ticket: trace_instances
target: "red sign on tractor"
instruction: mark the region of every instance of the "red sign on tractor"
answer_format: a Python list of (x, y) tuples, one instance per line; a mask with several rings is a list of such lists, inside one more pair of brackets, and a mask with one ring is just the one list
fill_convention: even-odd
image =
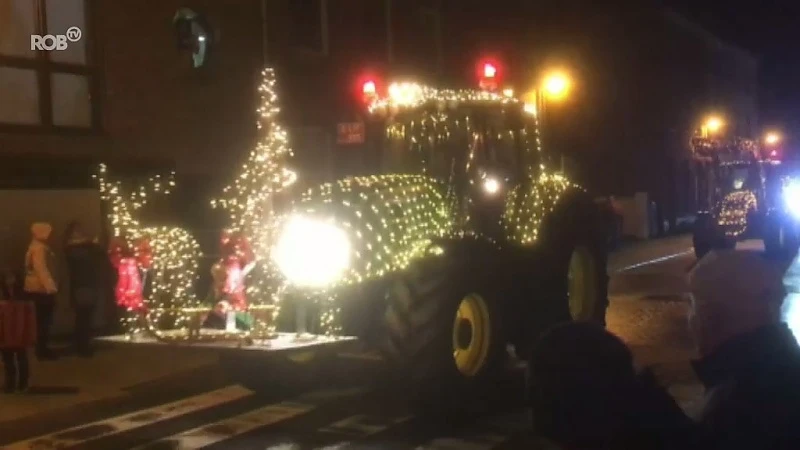
[(350, 145), (359, 144), (363, 144), (365, 141), (365, 126), (363, 122), (349, 122), (347, 123), (339, 123), (337, 127), (337, 132), (338, 138), (337, 140), (338, 144)]

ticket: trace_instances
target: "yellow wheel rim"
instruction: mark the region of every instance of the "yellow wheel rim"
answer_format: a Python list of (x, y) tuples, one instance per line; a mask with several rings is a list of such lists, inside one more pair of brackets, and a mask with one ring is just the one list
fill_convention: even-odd
[(485, 300), (476, 294), (469, 294), (462, 300), (457, 309), (453, 327), (453, 354), (457, 369), (462, 374), (469, 377), (477, 375), (487, 362), (491, 340), (491, 333), (490, 314)]
[(590, 251), (584, 247), (579, 247), (574, 250), (570, 259), (568, 274), (568, 286), (569, 308), (571, 316), (573, 320), (588, 320), (593, 317), (597, 304), (598, 290), (597, 292), (598, 280), (597, 267)]

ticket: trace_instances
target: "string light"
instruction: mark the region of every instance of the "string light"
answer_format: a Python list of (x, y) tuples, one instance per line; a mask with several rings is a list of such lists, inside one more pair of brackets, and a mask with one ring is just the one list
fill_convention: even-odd
[(442, 107), (453, 106), (458, 103), (470, 102), (500, 103), (519, 103), (516, 98), (496, 94), (492, 92), (479, 90), (441, 90), (414, 83), (405, 82), (403, 83), (394, 83), (389, 86), (387, 97), (374, 99), (369, 106), (369, 111), (373, 113), (391, 110), (410, 109), (416, 108), (430, 102), (439, 103)]
[(756, 208), (757, 203), (757, 199), (753, 191), (745, 190), (730, 193), (724, 197), (720, 205), (720, 213), (718, 219), (718, 224), (723, 227), (726, 235), (731, 238), (735, 238), (746, 232), (748, 220), (748, 214)]
[[(154, 194), (168, 194), (175, 185), (174, 173), (165, 179), (159, 176), (151, 178), (149, 182), (129, 192), (124, 189), (120, 181), (109, 181), (107, 166), (101, 163), (94, 177), (98, 183), (102, 199), (109, 204), (109, 216), (113, 237), (121, 238), (128, 244), (143, 240), (149, 243), (152, 261), (147, 269), (140, 265), (140, 269), (146, 273), (149, 289), (145, 298), (146, 316), (142, 317), (131, 310), (127, 310), (121, 324), (128, 329), (128, 337), (145, 331), (161, 337), (164, 330), (177, 330), (179, 335), (189, 336), (189, 325), (193, 323), (193, 309), (199, 308), (200, 304), (194, 292), (194, 285), (197, 279), (198, 266), (201, 255), (199, 245), (190, 233), (181, 228), (164, 226), (156, 227), (144, 227), (136, 217), (136, 212), (141, 209)], [(141, 260), (138, 246), (130, 245), (137, 260)]]
[[(443, 250), (430, 244), (439, 238), (479, 236), (476, 225), (470, 216), (471, 203), (461, 205), (454, 184), (440, 181), (441, 174), (434, 174), (437, 156), (446, 160), (446, 156), (424, 151), (440, 142), (452, 141), (457, 132), (467, 138), (468, 154), (461, 168), (451, 167), (451, 181), (455, 170), (464, 170), (471, 175), (476, 175), (478, 168), (476, 153), (483, 135), (476, 131), (474, 119), (468, 115), (458, 115), (439, 107), (433, 111), (419, 109), (430, 101), (443, 106), (467, 102), (503, 106), (524, 106), (515, 99), (487, 92), (440, 90), (407, 83), (391, 85), (388, 98), (375, 100), (369, 108), (372, 113), (398, 112), (402, 109), (415, 109), (414, 117), (395, 116), (385, 130), (388, 139), (410, 147), (420, 163), (420, 167), (407, 167), (411, 171), (424, 173), (420, 175), (393, 174), (348, 178), (311, 189), (304, 194), (293, 209), (299, 214), (331, 220), (349, 236), (351, 244), (351, 264), (339, 281), (321, 291), (307, 294), (322, 301), (321, 324), (328, 334), (339, 331), (337, 299), (333, 294), (339, 287), (357, 284), (403, 270), (413, 261), (429, 253), (440, 254)], [(544, 160), (536, 110), (524, 110), (536, 119), (533, 126), (516, 130), (522, 139), (526, 161), (539, 160), (538, 166), (525, 167), (524, 172), (533, 182), (516, 186), (506, 198), (504, 214), (498, 219), (510, 240), (523, 245), (529, 245), (536, 241), (543, 217), (554, 208), (560, 197), (570, 188), (579, 188), (561, 175), (547, 172)], [(508, 130), (497, 135), (498, 142), (515, 143), (514, 130)]]
[(536, 183), (530, 186), (520, 185), (513, 189), (507, 197), (503, 219), (507, 237), (513, 242), (524, 245), (532, 244), (537, 240), (542, 222), (547, 213), (552, 212), (559, 199), (568, 189), (577, 187), (560, 174), (542, 174)]
[(253, 247), (257, 266), (249, 275), (247, 281), (247, 295), (249, 304), (254, 306), (272, 304), (275, 317), (281, 309), (277, 306), (280, 296), (280, 278), (269, 257), (270, 250), (275, 237), (278, 217), (274, 210), (273, 205), (276, 195), (294, 183), (297, 178), (297, 174), (286, 167), (287, 161), (293, 154), (286, 131), (277, 120), (280, 110), (278, 103), (277, 80), (273, 69), (267, 68), (262, 71), (263, 81), (259, 88), (261, 104), (257, 111), (260, 140), (250, 154), (233, 183), (224, 189), (222, 198), (211, 201), (212, 207), (225, 209), (229, 214), (231, 223), (230, 231), (241, 232)]

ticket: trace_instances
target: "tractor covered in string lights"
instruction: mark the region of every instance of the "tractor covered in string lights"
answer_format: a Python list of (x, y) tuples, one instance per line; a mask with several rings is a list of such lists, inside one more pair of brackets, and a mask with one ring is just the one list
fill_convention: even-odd
[(286, 285), (282, 311), (292, 308), (294, 299), (316, 299), (323, 313), (316, 329), (360, 338), (367, 347), (381, 352), (406, 379), (418, 407), (454, 411), (495, 383), (502, 371), (511, 346), (524, 357), (540, 332), (553, 324), (573, 320), (589, 320), (604, 324), (607, 305), (607, 255), (604, 216), (586, 191), (547, 165), (547, 151), (540, 139), (536, 108), (508, 94), (496, 92), (497, 67), (484, 65), (480, 85), (485, 89), (439, 89), (415, 83), (365, 83), (363, 93), (367, 102), (366, 144), (379, 163), (372, 175), (346, 178), (308, 189), (279, 224), (272, 256)]
[(696, 137), (691, 140), (693, 155), (693, 164), (699, 209), (693, 235), (695, 254), (699, 258), (714, 249), (733, 249), (741, 239), (763, 239), (767, 254), (775, 256), (795, 254), (800, 243), (798, 228), (800, 209), (793, 206), (796, 202), (800, 207), (800, 189), (795, 189), (796, 183), (792, 180), (781, 150), (764, 146), (753, 140), (741, 138), (719, 139), (704, 137)]

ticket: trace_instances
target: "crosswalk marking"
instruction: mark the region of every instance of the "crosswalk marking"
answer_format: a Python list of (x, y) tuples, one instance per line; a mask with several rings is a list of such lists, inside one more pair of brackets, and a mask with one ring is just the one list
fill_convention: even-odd
[(389, 428), (403, 423), (411, 419), (414, 416), (406, 416), (389, 418), (379, 417), (374, 417), (362, 414), (349, 417), (326, 426), (318, 430), (321, 432), (347, 435), (353, 437), (367, 437), (381, 432)]
[(444, 438), (436, 439), (418, 448), (418, 450), (490, 450), (496, 446), (510, 439), (510, 436), (506, 436), (495, 434), (480, 434), (464, 438)]
[(367, 389), (352, 389), (350, 390), (331, 390), (310, 392), (291, 401), (286, 401), (270, 405), (226, 419), (199, 427), (140, 446), (136, 450), (158, 449), (167, 448), (174, 450), (203, 448), (232, 438), (260, 428), (288, 420), (309, 413), (328, 401), (365, 393)]
[(70, 448), (87, 442), (148, 426), (185, 415), (217, 406), (250, 396), (253, 392), (241, 386), (236, 385), (227, 387), (170, 403), (87, 424), (31, 439), (10, 444), (2, 448), (9, 450), (37, 450)]
[(227, 419), (203, 426), (138, 447), (137, 450), (170, 448), (171, 450), (192, 449), (199, 449), (234, 437), (262, 427), (284, 421), (309, 412), (315, 409), (317, 405), (288, 402), (281, 402)]

